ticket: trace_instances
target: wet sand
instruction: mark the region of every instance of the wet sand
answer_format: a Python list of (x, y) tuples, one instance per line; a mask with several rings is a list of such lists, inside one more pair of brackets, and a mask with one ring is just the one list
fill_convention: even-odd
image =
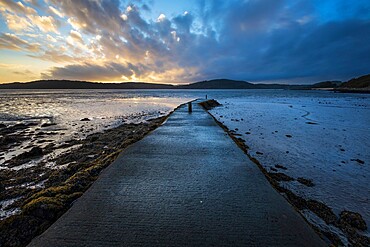
[[(233, 103), (223, 102), (224, 106), (211, 110), (211, 113), (220, 124), (247, 154), (261, 169), (274, 187), (288, 199), (306, 218), (310, 223), (331, 240), (333, 244), (341, 245), (368, 246), (370, 241), (366, 224), (369, 212), (366, 208), (368, 193), (368, 184), (365, 178), (368, 174), (366, 164), (366, 152), (353, 152), (353, 149), (357, 150), (366, 149), (367, 142), (361, 139), (368, 132), (362, 131), (367, 125), (360, 125), (361, 121), (341, 122), (332, 127), (330, 120), (338, 120), (343, 112), (350, 112), (353, 119), (359, 118), (357, 111), (365, 111), (365, 106), (357, 101), (347, 103), (346, 108), (333, 107), (333, 102), (328, 100), (316, 102), (312, 99), (305, 103), (311, 103), (315, 107), (303, 105), (298, 109), (303, 115), (292, 114), (298, 107), (285, 99), (279, 100), (267, 100), (263, 103), (245, 99), (229, 100)], [(359, 134), (359, 139), (347, 135), (351, 133)], [(341, 125), (353, 127), (340, 130)], [(337, 145), (344, 139), (345, 145)], [(343, 219), (344, 215), (351, 215), (345, 219)], [(361, 158), (352, 159), (353, 155)], [(312, 115), (311, 108), (315, 109)], [(344, 163), (340, 160), (349, 160)], [(356, 104), (351, 109), (352, 104)], [(333, 116), (326, 113), (330, 112)]]

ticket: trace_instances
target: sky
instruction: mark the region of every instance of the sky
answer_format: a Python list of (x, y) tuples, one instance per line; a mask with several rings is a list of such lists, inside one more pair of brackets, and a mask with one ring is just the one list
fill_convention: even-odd
[(370, 0), (364, 0), (218, 0), (139, 0), (135, 1), (115, 0), (0, 0), (0, 83), (18, 81), (23, 82), (41, 79), (62, 79), (104, 82), (120, 82), (135, 81), (179, 84), (219, 78), (224, 78), (254, 82), (304, 84), (327, 80), (344, 80), (370, 73)]

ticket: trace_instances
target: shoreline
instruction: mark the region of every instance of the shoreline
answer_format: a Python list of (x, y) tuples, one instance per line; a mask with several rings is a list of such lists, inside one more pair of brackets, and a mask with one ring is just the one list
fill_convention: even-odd
[[(70, 146), (78, 146), (61, 154), (54, 159), (57, 169), (46, 168), (40, 164), (36, 166), (18, 170), (5, 169), (0, 171), (1, 182), (0, 187), (2, 201), (6, 200), (10, 202), (0, 210), (13, 210), (14, 214), (0, 221), (0, 246), (25, 246), (36, 236), (40, 234), (44, 231), (63, 214), (68, 210), (75, 200), (81, 196), (91, 185), (98, 177), (101, 171), (112, 163), (122, 151), (124, 149), (131, 144), (140, 140), (161, 125), (171, 114), (174, 110), (167, 115), (136, 124), (135, 123), (123, 124), (117, 127), (89, 135), (85, 139), (76, 141), (69, 141)], [(21, 184), (26, 181), (29, 176), (35, 175), (42, 174), (37, 181), (41, 185), (30, 188), (21, 186), (17, 189), (15, 184)]]
[[(278, 170), (285, 170), (286, 168), (282, 166), (270, 172), (261, 164), (259, 160), (252, 156), (249, 151), (249, 147), (244, 139), (241, 138), (239, 134), (230, 129), (208, 111), (220, 105), (216, 100), (210, 100), (201, 104), (201, 105), (215, 121), (229, 136), (248, 157), (251, 161), (257, 165), (271, 185), (272, 187), (286, 199), (315, 231), (325, 239), (329, 240), (334, 246), (339, 246), (351, 244), (355, 246), (368, 246), (370, 243), (370, 238), (360, 234), (362, 231), (366, 230), (366, 224), (361, 215), (357, 213), (345, 210), (340, 213), (339, 217), (334, 213), (330, 207), (319, 201), (311, 199), (304, 199), (283, 186), (280, 182), (296, 180), (288, 175)], [(309, 213), (313, 214), (329, 227), (325, 229), (320, 225), (316, 224), (307, 217)], [(302, 178), (297, 178), (297, 181), (309, 187), (313, 186), (312, 181)], [(344, 233), (346, 239), (341, 238), (336, 230), (338, 229)]]
[(368, 88), (335, 88), (331, 90), (335, 92), (336, 93), (351, 93), (366, 94), (370, 94), (370, 89)]

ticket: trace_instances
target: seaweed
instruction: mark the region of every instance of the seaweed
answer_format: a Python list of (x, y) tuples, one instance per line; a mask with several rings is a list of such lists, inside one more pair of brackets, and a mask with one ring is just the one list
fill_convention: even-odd
[[(92, 184), (96, 180), (103, 169), (110, 165), (127, 146), (139, 140), (162, 124), (168, 116), (154, 119), (145, 123), (137, 124), (128, 124), (100, 133), (93, 134), (87, 137), (80, 148), (65, 154), (55, 159), (56, 164), (63, 164), (71, 162), (66, 169), (51, 171), (45, 170), (45, 174), (42, 178), (48, 178), (44, 189), (33, 190), (25, 189), (13, 190), (17, 193), (11, 193), (9, 189), (5, 195), (8, 197), (22, 194), (25, 197), (17, 202), (20, 206), (21, 210), (20, 214), (11, 216), (0, 222), (0, 246), (25, 246), (36, 236), (40, 234), (44, 231), (64, 213), (70, 208), (74, 201), (80, 197)], [(12, 179), (5, 179), (5, 181), (1, 180), (0, 187), (1, 191), (5, 190), (5, 187), (10, 185)], [(0, 176), (6, 178), (11, 178), (14, 172), (0, 172)], [(33, 169), (46, 169), (44, 168), (34, 168), (32, 169), (26, 169), (26, 174), (32, 174)], [(27, 176), (18, 175), (20, 180), (28, 181)], [(71, 145), (77, 143), (71, 140)], [(95, 158), (90, 158), (92, 152)], [(105, 148), (108, 144), (109, 148)]]

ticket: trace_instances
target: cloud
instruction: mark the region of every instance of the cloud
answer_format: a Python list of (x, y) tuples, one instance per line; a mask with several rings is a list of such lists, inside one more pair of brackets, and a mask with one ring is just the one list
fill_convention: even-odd
[(64, 16), (64, 14), (57, 9), (52, 6), (49, 6), (49, 10), (54, 14), (61, 18), (65, 17)]
[[(22, 13), (25, 11), (14, 12), (7, 10), (1, 10), (0, 8), (0, 13), (5, 21), (9, 29), (16, 32), (36, 32), (35, 27), (43, 32), (50, 32), (59, 33), (58, 29), (61, 24), (51, 16), (39, 16), (35, 11), (29, 11), (31, 13)], [(37, 15), (29, 14), (34, 13)]]
[(52, 36), (48, 34), (47, 35), (47, 40), (54, 43), (58, 41)]
[(71, 41), (78, 42), (82, 44), (84, 44), (84, 42), (82, 38), (82, 35), (78, 32), (74, 30), (71, 30), (70, 35), (70, 37), (69, 35)]
[(38, 27), (42, 32), (50, 32), (59, 33), (58, 28), (59, 25), (57, 21), (51, 16), (44, 16), (33, 15), (29, 16), (29, 18), (32, 22), (34, 26)]
[(38, 52), (40, 48), (40, 45), (36, 43), (30, 43), (20, 38), (13, 34), (6, 33), (2, 33), (0, 36), (0, 49), (17, 50), (21, 51)]
[(13, 64), (0, 63), (0, 68), (15, 68), (15, 65)]
[[(180, 12), (173, 14), (152, 9), (151, 1), (143, 0), (128, 5), (125, 1), (109, 0), (89, 1), (63, 0), (49, 0), (42, 5), (43, 12), (38, 8), (33, 9), (27, 6), (36, 6), (37, 1), (28, 0), (22, 4), (12, 1), (2, 1), (2, 6), (12, 6), (2, 14), (10, 30), (38, 35), (26, 40), (27, 44), (13, 44), (8, 41), (11, 37), (2, 35), (0, 44), (7, 49), (31, 51), (27, 47), (40, 39), (41, 45), (30, 56), (44, 60), (53, 61), (60, 64), (43, 75), (52, 77), (87, 80), (139, 80), (173, 82), (189, 82), (219, 77), (255, 81), (290, 81), (295, 80), (299, 83), (335, 78), (344, 80), (354, 76), (369, 73), (370, 55), (370, 13), (370, 2), (361, 0), (351, 3), (344, 0), (313, 1), (299, 0), (251, 0), (245, 1), (231, 0), (227, 1), (211, 0), (194, 1), (193, 11)], [(34, 13), (35, 9), (42, 13), (50, 12), (52, 16), (40, 16)], [(40, 35), (39, 29), (46, 34)], [(60, 32), (58, 36), (50, 35)], [(59, 49), (64, 45), (66, 49)]]
[(5, 8), (9, 11), (19, 14), (23, 14), (27, 15), (28, 14), (32, 14), (34, 15), (38, 13), (32, 8), (24, 5), (21, 1), (5, 0), (1, 0), (0, 2), (0, 6), (4, 7)]
[(26, 76), (33, 75), (35, 74), (31, 71), (27, 69), (25, 70), (21, 70), (13, 71), (13, 74), (18, 75)]
[(4, 12), (3, 14), (2, 12), (3, 17), (5, 20), (7, 25), (10, 30), (18, 32), (23, 31), (28, 31), (32, 30), (33, 25), (31, 24), (27, 18), (18, 16), (18, 15)]
[(36, 7), (40, 7), (40, 1), (38, 0), (26, 0), (24, 1)]
[(163, 14), (160, 14), (158, 18), (157, 17), (157, 22), (161, 22), (165, 20), (166, 18), (167, 17)]
[(29, 55), (29, 57), (40, 59), (46, 61), (51, 61), (55, 63), (64, 64), (77, 63), (82, 60), (83, 60), (83, 58), (74, 56), (71, 56), (64, 53), (66, 51), (55, 49), (50, 49), (43, 51), (43, 53), (35, 55)]
[(56, 6), (67, 16), (71, 18), (69, 21), (71, 23), (76, 27), (85, 31), (89, 33), (99, 34), (100, 30), (121, 30), (121, 25), (124, 25), (124, 21), (121, 17), (120, 5), (120, 1), (105, 0), (103, 1), (79, 1), (67, 0), (63, 1), (55, 0), (49, 0)]
[(54, 78), (52, 79), (73, 79), (80, 80), (103, 81), (107, 81), (111, 80), (122, 81), (124, 77), (129, 78), (136, 74), (139, 75), (141, 70), (140, 68), (131, 64), (121, 64), (112, 62), (104, 65), (99, 65), (95, 64), (87, 63), (80, 65), (68, 65), (64, 67), (55, 67), (50, 70), (49, 74), (45, 74), (42, 76), (46, 79)]
[(68, 18), (67, 22), (71, 25), (73, 29), (79, 30), (82, 29), (87, 26), (85, 23), (83, 23), (79, 22), (76, 18), (72, 17), (70, 18)]
[(210, 35), (191, 40), (191, 48), (180, 55), (179, 60), (183, 66), (196, 66), (202, 76), (195, 79), (225, 77), (237, 79), (256, 81), (275, 81), (294, 80), (298, 83), (316, 80), (339, 78), (344, 80), (354, 76), (369, 73), (369, 69), (365, 67), (370, 63), (370, 45), (364, 41), (370, 38), (370, 30), (365, 27), (370, 25), (370, 18), (358, 18), (353, 14), (350, 19), (337, 20), (328, 22), (322, 20), (313, 3), (302, 1), (293, 3), (293, 1), (253, 0), (249, 1), (230, 1), (218, 4), (209, 2), (203, 13), (205, 26), (212, 27), (216, 34), (216, 40), (212, 40)]
[(102, 64), (96, 64), (88, 63), (69, 65), (62, 67), (54, 67), (46, 73), (42, 74), (44, 79), (65, 79), (78, 80), (101, 81), (115, 81), (119, 82), (124, 81), (141, 81), (146, 78), (153, 82), (162, 82), (169, 81), (176, 82), (180, 76), (186, 80), (190, 80), (196, 73), (195, 68), (174, 68), (161, 71), (158, 70), (154, 67), (149, 67), (143, 64), (122, 63), (110, 62)]

